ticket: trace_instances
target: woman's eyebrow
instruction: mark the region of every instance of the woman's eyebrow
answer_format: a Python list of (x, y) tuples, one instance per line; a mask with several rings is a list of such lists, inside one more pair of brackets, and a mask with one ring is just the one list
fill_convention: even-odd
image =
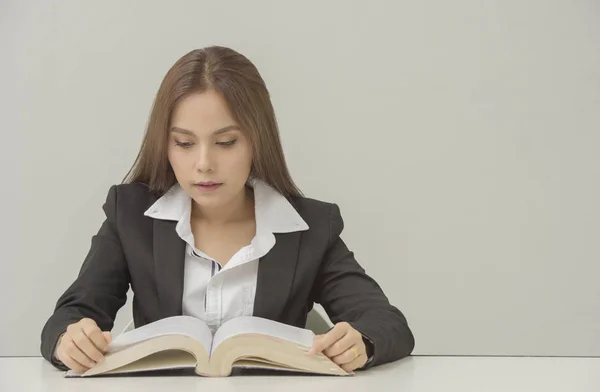
[[(213, 135), (217, 135), (225, 133), (234, 130), (240, 130), (240, 127), (237, 125), (231, 125), (224, 127), (213, 132)], [(169, 132), (175, 132), (191, 136), (197, 136), (192, 131), (178, 127), (171, 127)]]

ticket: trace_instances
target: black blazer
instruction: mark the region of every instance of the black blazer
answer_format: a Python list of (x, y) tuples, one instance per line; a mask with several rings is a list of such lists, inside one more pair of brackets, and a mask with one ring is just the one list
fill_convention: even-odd
[[(67, 326), (85, 317), (93, 319), (103, 331), (111, 330), (117, 311), (125, 304), (130, 284), (134, 293), (132, 308), (135, 328), (168, 316), (182, 315), (182, 303), (185, 243), (174, 230), (177, 222), (154, 219), (143, 214), (158, 199), (144, 184), (122, 184), (111, 187), (103, 207), (106, 217), (97, 234), (92, 237), (91, 247), (81, 267), (78, 277), (58, 300), (54, 312), (43, 328), (41, 335), (41, 354), (60, 370), (67, 370), (65, 366), (54, 360), (53, 355), (59, 336), (66, 331)], [(373, 359), (369, 367), (399, 359), (410, 354), (414, 346), (414, 339), (404, 316), (396, 307), (392, 306), (378, 284), (366, 274), (340, 237), (343, 227), (343, 221), (337, 205), (306, 198), (293, 197), (289, 200), (310, 227), (307, 231), (276, 234), (276, 244), (259, 262), (254, 309), (254, 315), (305, 328), (308, 313), (315, 303), (321, 303), (334, 324), (345, 320), (374, 343)]]

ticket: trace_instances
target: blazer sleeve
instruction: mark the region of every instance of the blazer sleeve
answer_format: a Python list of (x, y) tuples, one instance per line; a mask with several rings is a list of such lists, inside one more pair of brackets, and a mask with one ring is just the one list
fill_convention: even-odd
[(41, 355), (57, 368), (63, 370), (69, 370), (66, 366), (54, 358), (54, 353), (59, 336), (66, 331), (67, 326), (78, 321), (83, 318), (92, 318), (103, 331), (111, 331), (117, 311), (126, 303), (130, 280), (129, 271), (116, 227), (117, 207), (117, 186), (113, 185), (110, 189), (103, 207), (106, 217), (97, 234), (92, 237), (90, 249), (81, 267), (77, 278), (58, 300), (53, 313), (44, 326), (41, 335)]
[(328, 248), (322, 263), (316, 286), (317, 292), (315, 296), (317, 302), (321, 303), (334, 324), (343, 321), (348, 323), (373, 343), (373, 359), (364, 367), (366, 368), (393, 361), (409, 355), (414, 347), (414, 337), (402, 312), (390, 304), (386, 296), (376, 281), (366, 274), (364, 269), (359, 265), (354, 256), (340, 237), (344, 225), (339, 208), (336, 204), (332, 204), (330, 212), (330, 236)]

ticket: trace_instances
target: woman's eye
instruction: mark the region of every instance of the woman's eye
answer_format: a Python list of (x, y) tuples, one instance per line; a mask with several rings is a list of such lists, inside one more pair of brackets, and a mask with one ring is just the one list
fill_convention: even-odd
[(181, 147), (185, 149), (189, 149), (193, 144), (194, 143), (188, 142), (180, 142), (176, 141), (175, 144), (179, 147)]
[(234, 140), (223, 142), (217, 142), (217, 144), (222, 146), (227, 147), (234, 145), (236, 143), (237, 139), (234, 139)]

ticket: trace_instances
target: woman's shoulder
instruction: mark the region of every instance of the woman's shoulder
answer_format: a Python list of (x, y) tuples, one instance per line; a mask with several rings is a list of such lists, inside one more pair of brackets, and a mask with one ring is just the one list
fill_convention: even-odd
[(136, 201), (145, 200), (155, 200), (159, 197), (152, 192), (149, 188), (147, 184), (143, 183), (124, 183), (115, 185), (110, 189), (114, 188), (117, 195), (119, 199), (126, 200), (138, 200)]
[(297, 211), (310, 227), (323, 226), (330, 230), (332, 224), (335, 225), (343, 224), (339, 207), (335, 202), (320, 200), (306, 197), (292, 196), (290, 201)]
[(320, 214), (331, 209), (334, 203), (328, 201), (320, 200), (312, 198), (300, 196), (293, 196), (289, 198), (291, 203), (296, 209), (300, 213), (316, 214)]
[(159, 196), (152, 192), (146, 184), (142, 183), (126, 183), (113, 185), (109, 188), (105, 205), (112, 209), (114, 209), (117, 214), (127, 213), (128, 214), (133, 213), (137, 216), (141, 211), (141, 215), (145, 211), (157, 200)]
[(118, 192), (119, 196), (129, 198), (149, 198), (156, 197), (150, 190), (148, 185), (144, 183), (123, 183), (121, 184), (114, 185), (110, 188), (115, 188), (116, 192)]

